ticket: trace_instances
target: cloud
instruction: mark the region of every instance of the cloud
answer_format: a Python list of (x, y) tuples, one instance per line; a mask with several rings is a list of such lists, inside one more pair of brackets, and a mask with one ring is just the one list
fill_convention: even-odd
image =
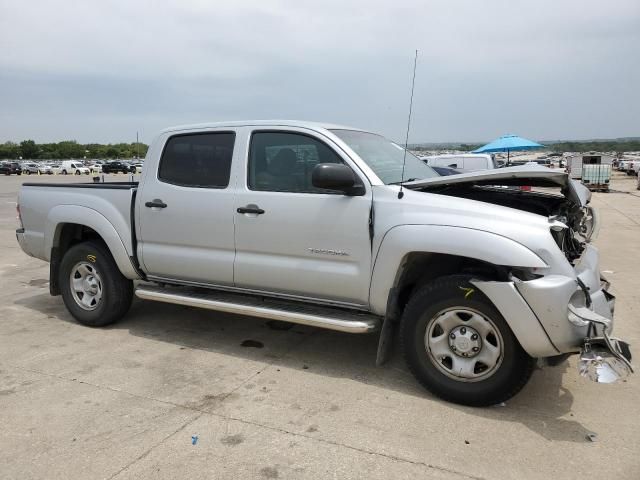
[(510, 131), (534, 138), (580, 138), (637, 135), (640, 116), (640, 61), (640, 4), (635, 0), (611, 2), (589, 1), (402, 1), (278, 1), (213, 2), (192, 0), (159, 2), (145, 1), (24, 2), (0, 0), (0, 139), (34, 138), (40, 140), (120, 141), (139, 129), (148, 142), (156, 130), (178, 123), (248, 118), (301, 118), (349, 124), (378, 131), (395, 139), (403, 139), (407, 113), (413, 51), (420, 50), (411, 140), (416, 141), (482, 141)]

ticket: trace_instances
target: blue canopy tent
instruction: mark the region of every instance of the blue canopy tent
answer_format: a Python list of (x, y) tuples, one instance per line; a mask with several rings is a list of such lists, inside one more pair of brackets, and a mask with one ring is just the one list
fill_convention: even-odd
[(521, 151), (544, 147), (543, 145), (515, 135), (505, 135), (473, 151), (472, 153), (485, 153), (506, 152), (508, 156), (507, 159), (507, 165), (509, 165), (510, 157), (510, 151)]

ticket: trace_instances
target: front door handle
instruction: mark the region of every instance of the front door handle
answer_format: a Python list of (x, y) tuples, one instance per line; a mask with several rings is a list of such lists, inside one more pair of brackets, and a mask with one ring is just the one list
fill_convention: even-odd
[(149, 201), (145, 203), (145, 206), (149, 208), (166, 208), (168, 204), (164, 203), (161, 199), (154, 199), (153, 201)]
[(248, 205), (244, 207), (239, 207), (237, 208), (237, 212), (241, 214), (256, 214), (258, 215), (263, 214), (266, 212), (264, 210), (254, 205)]

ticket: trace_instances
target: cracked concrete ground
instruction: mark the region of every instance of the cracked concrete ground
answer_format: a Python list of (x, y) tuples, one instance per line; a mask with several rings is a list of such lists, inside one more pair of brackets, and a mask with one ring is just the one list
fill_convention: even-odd
[[(504, 407), (473, 409), (442, 402), (421, 389), (407, 371), (397, 351), (389, 364), (375, 368), (376, 336), (354, 336), (297, 326), (284, 330), (261, 320), (136, 300), (125, 320), (107, 329), (91, 329), (76, 324), (64, 308), (60, 298), (48, 295), (48, 265), (23, 254), (14, 240), (16, 192), (24, 177), (0, 177), (0, 478), (13, 479), (237, 478), (492, 479), (640, 478), (640, 416), (637, 411), (640, 388), (637, 376), (621, 384), (605, 386), (590, 383), (577, 376), (575, 358), (558, 367), (536, 371), (529, 385)], [(602, 252), (602, 265), (618, 298), (616, 333), (635, 345), (639, 345), (640, 281), (640, 192), (632, 191), (634, 179), (616, 176), (612, 187), (619, 192), (594, 194), (594, 204), (600, 208), (603, 225), (597, 244)], [(68, 177), (36, 177), (35, 181), (79, 181)], [(596, 443), (585, 439), (589, 433), (597, 433)]]

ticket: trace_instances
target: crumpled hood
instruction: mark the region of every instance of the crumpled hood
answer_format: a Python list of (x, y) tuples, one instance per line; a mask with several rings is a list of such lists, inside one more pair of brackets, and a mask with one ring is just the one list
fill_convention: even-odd
[(405, 188), (420, 190), (427, 190), (449, 185), (460, 185), (464, 184), (471, 185), (514, 186), (560, 187), (564, 195), (572, 202), (582, 207), (586, 206), (590, 202), (591, 192), (581, 183), (569, 178), (568, 174), (561, 170), (556, 170), (536, 165), (534, 166), (520, 166), (478, 171), (456, 175), (428, 178), (404, 183)]

